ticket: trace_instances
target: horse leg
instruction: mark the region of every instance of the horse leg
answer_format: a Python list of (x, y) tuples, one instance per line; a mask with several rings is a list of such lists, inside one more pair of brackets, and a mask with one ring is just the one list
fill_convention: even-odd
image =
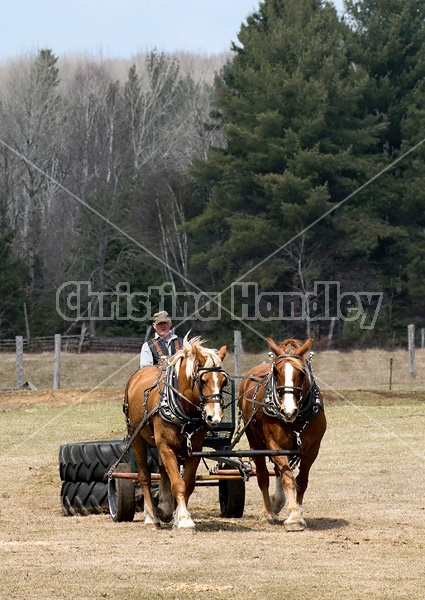
[(196, 457), (191, 457), (186, 460), (185, 465), (184, 473), (185, 491), (185, 498), (186, 506), (188, 506), (189, 499), (193, 492), (195, 487), (196, 479), (196, 473), (200, 462), (200, 458)]
[(321, 440), (313, 446), (309, 447), (308, 451), (303, 452), (303, 455), (300, 464), (299, 473), (296, 479), (297, 491), (297, 501), (300, 506), (302, 506), (303, 500), (304, 495), (308, 485), (309, 475), (310, 470), (312, 465), (316, 459), (318, 454)]
[(275, 492), (272, 496), (271, 499), (273, 512), (277, 515), (279, 514), (286, 502), (286, 498), (281, 479), (279, 470), (275, 466), (275, 471), (276, 475), (275, 480)]
[(151, 476), (147, 461), (147, 441), (140, 436), (138, 436), (133, 443), (133, 450), (138, 470), (138, 478), (144, 498), (144, 511), (145, 519), (144, 523), (146, 527), (153, 527), (160, 528), (160, 523), (153, 502), (151, 487)]
[(157, 508), (158, 515), (161, 521), (167, 523), (171, 521), (173, 515), (174, 509), (174, 499), (171, 488), (171, 484), (170, 479), (166, 470), (161, 463), (159, 467), (161, 477), (159, 485), (159, 502)]
[(326, 420), (324, 412), (321, 410), (304, 434), (309, 437), (305, 440), (302, 439), (303, 449), (302, 456), (300, 464), (299, 473), (296, 480), (297, 488), (297, 501), (301, 507), (302, 506), (304, 494), (307, 489), (310, 469), (318, 455), (322, 439), (326, 429)]
[(186, 485), (180, 474), (176, 455), (172, 449), (166, 444), (161, 444), (158, 448), (160, 452), (163, 463), (171, 483), (172, 492), (177, 503), (177, 507), (175, 513), (173, 527), (179, 529), (188, 529), (196, 527), (187, 508), (186, 499)]
[(270, 523), (274, 524), (278, 523), (278, 519), (275, 513), (269, 493), (269, 475), (264, 455), (259, 457), (255, 457), (254, 460), (256, 467), (257, 482), (262, 494), (264, 506), (263, 517)]
[(296, 483), (295, 478), (290, 468), (286, 457), (276, 457), (275, 462), (278, 467), (280, 474), (283, 489), (284, 489), (288, 502), (288, 518), (283, 522), (287, 531), (299, 531), (305, 529), (306, 524), (302, 516), (302, 509), (297, 502), (296, 495)]

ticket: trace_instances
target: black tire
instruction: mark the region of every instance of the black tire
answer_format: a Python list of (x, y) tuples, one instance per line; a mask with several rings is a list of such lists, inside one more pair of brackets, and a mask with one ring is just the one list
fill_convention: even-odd
[[(76, 443), (72, 443), (61, 445), (59, 451), (59, 472), (62, 481), (73, 482), (105, 482), (105, 475), (113, 464), (117, 461), (126, 445), (126, 440), (114, 440), (112, 441), (103, 441)], [(126, 456), (123, 460), (130, 460)]]
[(243, 516), (245, 500), (245, 481), (242, 479), (231, 479), (227, 480), (223, 479), (219, 481), (219, 497), (221, 516), (227, 518), (240, 518)]
[(109, 509), (108, 504), (108, 488), (107, 483), (97, 482), (63, 482), (61, 490), (61, 502), (63, 514), (66, 516), (95, 514), (102, 513), (107, 513)]
[[(133, 521), (136, 508), (135, 483), (132, 479), (109, 478), (108, 483), (108, 502), (110, 515), (115, 522), (126, 522)], [(131, 468), (129, 463), (121, 463), (116, 467), (116, 472), (121, 473), (131, 473)]]

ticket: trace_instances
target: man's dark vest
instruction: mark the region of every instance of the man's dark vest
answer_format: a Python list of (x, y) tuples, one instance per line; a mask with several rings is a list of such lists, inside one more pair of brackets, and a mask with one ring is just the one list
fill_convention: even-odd
[[(168, 356), (168, 351), (166, 342), (160, 338), (153, 338), (146, 341), (152, 353), (153, 359), (153, 364), (157, 365), (161, 356)], [(178, 350), (180, 350), (183, 344), (183, 339), (179, 337), (172, 340), (170, 346), (170, 355), (174, 355)]]

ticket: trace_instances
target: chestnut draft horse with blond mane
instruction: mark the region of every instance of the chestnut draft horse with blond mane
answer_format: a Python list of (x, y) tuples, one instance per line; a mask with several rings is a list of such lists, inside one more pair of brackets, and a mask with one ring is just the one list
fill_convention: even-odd
[[(144, 498), (145, 526), (160, 527), (160, 519), (166, 522), (171, 520), (174, 509), (174, 497), (177, 504), (174, 521), (174, 528), (193, 528), (194, 524), (187, 507), (189, 498), (194, 490), (196, 473), (200, 458), (192, 456), (192, 452), (200, 452), (209, 427), (217, 426), (222, 418), (222, 389), (229, 379), (220, 365), (226, 354), (225, 345), (219, 351), (205, 348), (199, 336), (189, 340), (186, 334), (182, 348), (172, 358), (168, 367), (147, 366), (139, 369), (127, 383), (124, 405), (130, 435), (140, 430), (133, 442), (133, 449), (138, 471), (138, 477)], [(158, 508), (154, 506), (151, 490), (151, 474), (148, 467), (147, 458), (148, 443), (157, 447), (160, 455), (160, 471), (161, 475)], [(179, 458), (184, 458), (184, 477), (180, 475)]]
[(288, 503), (288, 516), (284, 523), (288, 531), (303, 530), (306, 526), (302, 513), (303, 496), (307, 488), (310, 469), (318, 454), (321, 441), (326, 429), (326, 422), (321, 393), (315, 382), (308, 356), (313, 339), (308, 339), (303, 345), (299, 340), (289, 339), (278, 346), (271, 338), (267, 338), (269, 348), (274, 356), (272, 364), (264, 363), (253, 368), (244, 378), (240, 387), (240, 407), (251, 449), (260, 450), (300, 450), (299, 474), (296, 479), (291, 468), (294, 464), (287, 456), (271, 456), (275, 466), (276, 480), (276, 492), (271, 498), (269, 494), (269, 474), (264, 456), (254, 457), (258, 484), (262, 492), (264, 504), (264, 517), (271, 523), (278, 522), (277, 516), (285, 503), (285, 492)]

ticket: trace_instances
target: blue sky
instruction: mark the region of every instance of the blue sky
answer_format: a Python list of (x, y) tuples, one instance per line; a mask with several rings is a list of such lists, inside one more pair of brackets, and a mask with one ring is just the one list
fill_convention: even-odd
[[(231, 40), (236, 41), (240, 25), (252, 11), (258, 8), (259, 0), (14, 0), (4, 0), (1, 9), (0, 38), (0, 61), (44, 48), (51, 48), (57, 56), (75, 53), (101, 54), (106, 58), (129, 58), (138, 52), (155, 48), (168, 52), (183, 50), (209, 54), (230, 50)], [(336, 7), (341, 10), (343, 0), (335, 0)]]

